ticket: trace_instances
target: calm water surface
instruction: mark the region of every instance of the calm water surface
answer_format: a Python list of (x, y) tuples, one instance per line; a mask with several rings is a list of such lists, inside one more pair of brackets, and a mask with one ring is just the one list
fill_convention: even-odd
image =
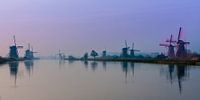
[(51, 60), (42, 60), (31, 62), (32, 61), (21, 62), (17, 62), (6, 64), (0, 66), (0, 100), (200, 100), (200, 67), (179, 65), (164, 65), (146, 64), (138, 63), (116, 62), (74, 62)]

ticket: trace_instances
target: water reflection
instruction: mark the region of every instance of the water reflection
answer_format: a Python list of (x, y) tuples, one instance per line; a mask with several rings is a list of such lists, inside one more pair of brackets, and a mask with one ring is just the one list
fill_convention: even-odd
[[(134, 62), (123, 62), (121, 63), (122, 67), (122, 71), (125, 73), (125, 78), (127, 79), (129, 71), (130, 73), (131, 71), (133, 78), (134, 76), (134, 72), (135, 66)], [(129, 67), (129, 65), (130, 65), (130, 66)]]
[(173, 83), (177, 78), (178, 82), (179, 92), (182, 93), (182, 87), (183, 89), (182, 82), (185, 81), (188, 77), (189, 79), (189, 71), (187, 65), (175, 65), (171, 64), (169, 65), (168, 66), (168, 73), (171, 84), (173, 84)]
[[(194, 67), (183, 65), (172, 65), (174, 64), (166, 65), (144, 64), (140, 63), (140, 64), (132, 62), (115, 62), (81, 61), (74, 61), (72, 65), (66, 64), (62, 65), (64, 68), (59, 71), (57, 70), (59, 65), (58, 61), (48, 61), (38, 61), (42, 63), (37, 63), (37, 67), (33, 61), (17, 62), (13, 62), (8, 65), (4, 65), (4, 67), (1, 67), (2, 72), (1, 79), (6, 81), (0, 83), (6, 86), (2, 83), (8, 84), (7, 82), (13, 84), (15, 79), (15, 85), (19, 86), (21, 87), (16, 89), (11, 88), (11, 90), (18, 90), (17, 93), (24, 95), (22, 91), (43, 91), (40, 93), (55, 93), (55, 95), (47, 95), (47, 98), (53, 96), (59, 96), (55, 98), (63, 97), (60, 99), (72, 99), (77, 100), (77, 98), (72, 98), (74, 97), (83, 96), (88, 98), (83, 98), (83, 100), (95, 100), (93, 98), (89, 98), (88, 94), (90, 93), (101, 94), (94, 98), (99, 98), (98, 100), (102, 100), (99, 96), (105, 97), (110, 100), (116, 100), (116, 98), (122, 99), (128, 97), (127, 100), (137, 97), (142, 100), (148, 100), (149, 98), (152, 100), (157, 100), (158, 97), (161, 100), (170, 100), (173, 96), (177, 100), (190, 100), (186, 97), (199, 97), (198, 92), (199, 94), (200, 89), (198, 83), (200, 80), (196, 79), (200, 74), (199, 68), (193, 69)], [(33, 75), (33, 68), (36, 75), (29, 81), (28, 75)], [(22, 71), (25, 71), (25, 73), (23, 77), (20, 77)], [(107, 91), (111, 92), (111, 96), (106, 94)], [(11, 82), (9, 80), (10, 76), (13, 77)], [(155, 97), (150, 98), (149, 94), (155, 96)], [(5, 73), (9, 68), (9, 74)], [(87, 93), (84, 91), (88, 89), (89, 93)], [(65, 93), (72, 93), (66, 96)], [(74, 96), (69, 98), (67, 98), (72, 95)], [(89, 70), (83, 70), (87, 68)], [(190, 70), (193, 73), (189, 73)], [(56, 92), (50, 92), (54, 90)], [(24, 86), (27, 87), (29, 88), (24, 88)], [(80, 90), (77, 86), (81, 88)], [(47, 90), (42, 89), (46, 88)], [(117, 94), (120, 93), (120, 96)], [(47, 66), (49, 67), (42, 67)], [(158, 72), (161, 71), (161, 73)], [(191, 76), (188, 75), (191, 74)]]
[(135, 67), (135, 63), (133, 62), (129, 63), (132, 65), (130, 66), (131, 68), (133, 78), (134, 76), (134, 74), (135, 70), (134, 72)]
[(88, 69), (88, 61), (84, 61), (85, 68)]
[[(169, 80), (172, 85), (175, 82), (177, 82), (180, 93), (182, 93), (183, 89), (182, 83), (188, 78), (189, 78), (189, 71), (187, 66), (185, 65), (179, 65), (169, 64), (167, 68), (165, 67), (167, 73), (167, 80)], [(127, 83), (127, 79), (130, 74), (132, 79), (133, 77), (134, 79), (135, 71), (135, 63), (133, 62), (121, 62), (121, 71), (124, 73), (126, 81)], [(98, 62), (94, 61), (88, 62), (89, 61), (84, 61), (83, 64), (84, 64), (86, 69), (88, 69), (89, 66), (89, 64), (92, 71), (96, 71), (99, 63), (103, 63), (101, 64), (103, 65), (98, 67), (102, 67), (105, 72), (108, 66), (107, 65), (108, 62)], [(10, 68), (10, 72), (12, 76), (15, 76), (15, 83), (16, 83), (18, 68), (19, 63), (18, 62), (14, 62), (9, 64)], [(30, 76), (33, 71), (34, 62), (32, 61), (24, 61), (25, 67)], [(64, 66), (64, 62), (62, 61), (61, 63), (59, 60), (59, 66)], [(69, 64), (75, 63), (76, 62), (70, 61), (69, 60)], [(164, 74), (166, 74), (166, 73), (161, 72)]]
[(68, 60), (68, 63), (69, 65), (75, 62), (74, 60)]
[(126, 79), (127, 78), (128, 68), (128, 62), (122, 62), (121, 66), (122, 64), (122, 70), (125, 74)]
[(180, 93), (182, 93), (182, 83), (188, 76), (188, 69), (186, 65), (177, 65), (177, 75), (178, 79), (179, 89)]
[(65, 60), (59, 60), (58, 64), (59, 62), (59, 69), (61, 69), (64, 65), (65, 67)]
[(13, 78), (14, 76), (14, 81), (15, 87), (17, 82), (17, 78), (18, 70), (19, 62), (10, 62), (9, 64), (10, 74)]
[(92, 61), (94, 62), (91, 62), (91, 67), (94, 72), (97, 68), (98, 64), (96, 61)]
[(107, 63), (108, 62), (104, 61), (102, 62), (104, 71), (106, 71), (107, 67)]
[(29, 77), (30, 77), (33, 72), (33, 68), (34, 64), (33, 60), (27, 60), (29, 61), (24, 61), (24, 63), (27, 73), (28, 71)]
[[(179, 91), (180, 91), (181, 94), (183, 90), (182, 82), (186, 80), (186, 79), (190, 77), (189, 76), (188, 72), (189, 74), (188, 66), (186, 65), (179, 65), (169, 64), (166, 71), (167, 72), (167, 80), (169, 80), (172, 85), (175, 82), (177, 82)], [(124, 73), (126, 81), (127, 83), (128, 76), (131, 75), (131, 78), (134, 78), (135, 74), (135, 63), (133, 62), (121, 62), (121, 71)], [(102, 67), (105, 72), (108, 66), (107, 65), (108, 62), (100, 62), (92, 61), (93, 62), (90, 62), (92, 72), (93, 71), (97, 70), (99, 62), (100, 63), (102, 63)], [(88, 68), (88, 62), (86, 61), (84, 62), (85, 68), (89, 69)], [(160, 67), (165, 69), (167, 68), (165, 67)], [(162, 72), (162, 74), (166, 74), (165, 72)]]
[(175, 65), (173, 64), (169, 64), (168, 67), (169, 71), (168, 69), (169, 73), (169, 77), (172, 85), (174, 77), (173, 75), (175, 67)]
[[(177, 86), (181, 94), (183, 90), (183, 88), (182, 83), (188, 79), (189, 79), (189, 70), (188, 66), (184, 65), (179, 65), (169, 64), (168, 67), (160, 67), (165, 69), (165, 72), (162, 72), (163, 75), (167, 75), (167, 80), (169, 80), (172, 85), (175, 81), (178, 85)], [(135, 64), (134, 62), (120, 62), (119, 64), (121, 63), (121, 68), (120, 70), (124, 73), (126, 81), (127, 83), (127, 79), (131, 74), (131, 78), (134, 78), (135, 76)], [(88, 62), (89, 61), (85, 61), (81, 64), (84, 64), (86, 69), (88, 69), (89, 66), (92, 71), (96, 71), (98, 67), (102, 67), (105, 72), (107, 68), (108, 67), (110, 67), (106, 64), (111, 62), (98, 62), (94, 61)], [(10, 64), (9, 62), (10, 75), (14, 77), (15, 86), (16, 86), (17, 80), (17, 76), (19, 68), (18, 69), (19, 63), (20, 62), (11, 62)], [(34, 62), (30, 60), (31, 61), (26, 61), (24, 62), (25, 68), (29, 75), (29, 77), (33, 74)], [(64, 62), (59, 62), (59, 67), (60, 65), (65, 66)], [(99, 63), (103, 63), (101, 64), (98, 66)], [(72, 63), (74, 62), (70, 62), (70, 64)], [(112, 64), (117, 64), (115, 63), (114, 63)], [(101, 65), (103, 66), (100, 66)]]
[[(93, 61), (89, 62), (91, 61), (87, 62), (89, 61), (84, 61), (83, 63), (86, 69), (88, 69), (89, 66), (93, 72), (94, 71), (97, 70), (99, 62), (100, 63), (102, 63), (102, 66), (101, 66), (106, 73), (107, 67), (107, 63), (118, 64), (115, 62), (110, 62), (102, 61), (104, 62)], [(133, 78), (134, 76), (135, 63), (133, 62), (120, 62), (121, 64), (121, 68), (123, 73), (125, 73), (125, 78), (127, 78), (129, 73), (130, 71), (132, 75)], [(87, 65), (91, 64), (90, 65), (90, 66)], [(71, 63), (73, 63), (72, 61)]]
[[(90, 66), (93, 71), (97, 70), (98, 64), (100, 62), (93, 61), (91, 62), (87, 61), (83, 61), (84, 65), (85, 65), (85, 69), (88, 69), (89, 66), (88, 66), (90, 62)], [(108, 62), (104, 61), (102, 62), (103, 70), (106, 71), (107, 67), (106, 69), (107, 63)]]

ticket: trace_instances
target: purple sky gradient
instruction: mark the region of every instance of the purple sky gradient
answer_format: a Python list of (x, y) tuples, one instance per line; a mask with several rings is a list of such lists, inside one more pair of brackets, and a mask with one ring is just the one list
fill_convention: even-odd
[(79, 55), (87, 51), (94, 49), (100, 52), (105, 48), (110, 51), (119, 52), (124, 45), (124, 40), (127, 40), (131, 46), (131, 42), (135, 42), (135, 46), (143, 52), (148, 52), (163, 51), (165, 48), (159, 47), (159, 43), (165, 40), (172, 34), (177, 35), (179, 26), (183, 26), (184, 38), (192, 43), (188, 47), (194, 51), (200, 51), (199, 45), (200, 41), (198, 37), (200, 36), (200, 12), (200, 0), (4, 0), (0, 2), (0, 48), (1, 46), (0, 55), (5, 56), (8, 52), (8, 47), (12, 42), (12, 36), (16, 35), (18, 43), (27, 47), (28, 42), (34, 45), (35, 50), (39, 51), (41, 55), (48, 55), (56, 53), (60, 49), (64, 51), (65, 53)]

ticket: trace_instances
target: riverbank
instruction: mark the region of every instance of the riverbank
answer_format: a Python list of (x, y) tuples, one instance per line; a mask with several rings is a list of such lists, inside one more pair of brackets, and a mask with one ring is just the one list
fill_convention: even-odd
[(166, 59), (162, 59), (146, 58), (112, 58), (114, 59), (108, 58), (90, 58), (86, 60), (80, 59), (79, 58), (73, 59), (67, 59), (67, 58), (64, 60), (69, 60), (73, 61), (72, 60), (76, 61), (76, 60), (91, 61), (114, 61), (129, 62), (143, 63), (147, 63), (160, 64), (180, 64), (191, 65), (195, 65), (200, 66), (200, 60), (181, 60), (173, 59), (175, 60)]
[[(22, 58), (16, 59), (8, 58), (0, 57), (0, 64), (2, 64), (14, 61), (20, 61), (31, 60), (29, 59)], [(38, 57), (38, 59), (39, 59), (39, 58)], [(35, 60), (35, 59), (34, 58), (34, 60)]]
[(13, 60), (10, 60), (12, 59), (0, 57), (0, 64), (2, 64), (6, 63)]

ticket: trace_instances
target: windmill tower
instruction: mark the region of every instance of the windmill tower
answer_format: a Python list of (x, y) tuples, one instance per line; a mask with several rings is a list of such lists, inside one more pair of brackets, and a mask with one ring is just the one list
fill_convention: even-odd
[(130, 51), (130, 55), (131, 57), (135, 57), (135, 52), (140, 52), (140, 50), (135, 50), (134, 47), (134, 43), (132, 43), (132, 49)]
[(32, 58), (32, 53), (30, 49), (30, 44), (28, 44), (28, 48), (25, 52), (25, 57), (23, 58), (30, 59)]
[(102, 57), (106, 57), (107, 56), (107, 52), (106, 49), (102, 51)]
[(39, 52), (34, 51), (33, 46), (30, 48), (32, 49), (31, 52), (32, 56), (31, 54), (32, 58), (33, 60), (35, 58), (34, 54)]
[[(25, 52), (25, 57), (23, 57), (29, 60), (35, 59), (34, 58), (34, 53), (38, 53), (39, 52), (34, 52), (33, 49), (33, 47), (30, 48), (30, 44), (28, 44), (28, 48)], [(31, 51), (31, 49), (32, 49), (32, 50)]]
[(173, 41), (173, 35), (171, 35), (170, 39), (165, 42), (169, 42), (169, 44), (160, 44), (160, 46), (163, 46), (168, 48), (168, 54), (167, 55), (169, 59), (174, 59), (175, 58), (175, 54), (174, 47), (175, 47), (172, 43), (176, 41)]
[(60, 49), (58, 54), (55, 55), (58, 55), (59, 59), (60, 60), (64, 60), (65, 58), (65, 54), (63, 52), (62, 54)]
[(129, 56), (128, 52), (130, 47), (127, 46), (127, 41), (125, 39), (125, 46), (126, 47), (122, 48), (122, 52), (121, 56), (125, 58), (127, 58)]
[(9, 58), (17, 60), (19, 59), (19, 56), (18, 49), (22, 49), (24, 47), (22, 46), (17, 46), (16, 41), (16, 39), (14, 35), (13, 38), (14, 45), (10, 46), (9, 57)]
[(182, 31), (182, 27), (180, 27), (178, 37), (177, 44), (177, 48), (176, 57), (179, 59), (186, 59), (187, 57), (187, 50), (185, 46), (185, 45), (190, 44), (190, 42), (186, 42), (181, 39)]

